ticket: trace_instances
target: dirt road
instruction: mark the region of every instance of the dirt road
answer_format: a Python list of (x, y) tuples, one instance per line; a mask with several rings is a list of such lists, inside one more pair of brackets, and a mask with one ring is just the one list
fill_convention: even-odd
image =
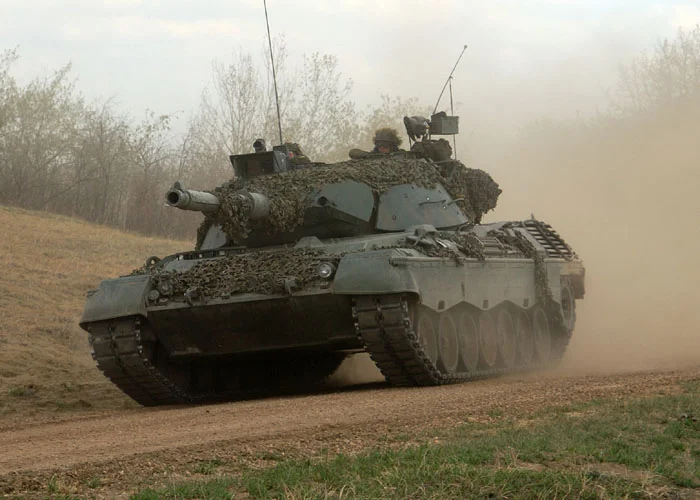
[(56, 423), (42, 422), (15, 425), (0, 432), (0, 493), (13, 494), (44, 491), (49, 480), (72, 492), (82, 492), (93, 477), (99, 477), (99, 489), (88, 490), (91, 494), (111, 496), (130, 491), (164, 473), (171, 479), (189, 475), (194, 463), (216, 457), (230, 464), (264, 461), (265, 454), (301, 456), (321, 450), (354, 452), (375, 444), (389, 435), (410, 434), (433, 427), (449, 427), (463, 422), (488, 420), (493, 414), (526, 415), (546, 405), (561, 405), (598, 398), (629, 398), (678, 390), (679, 382), (700, 378), (700, 366), (676, 371), (660, 371), (588, 376), (563, 376), (557, 373), (522, 376), (434, 388), (394, 389), (379, 384), (321, 394), (193, 407), (143, 408), (111, 412), (101, 415)]

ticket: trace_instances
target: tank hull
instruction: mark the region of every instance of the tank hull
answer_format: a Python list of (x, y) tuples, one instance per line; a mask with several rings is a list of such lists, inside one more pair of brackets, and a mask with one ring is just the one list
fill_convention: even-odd
[[(562, 357), (575, 326), (575, 300), (584, 297), (584, 271), (582, 263), (549, 226), (537, 225), (534, 231), (524, 223), (514, 229), (502, 223), (474, 228), (471, 234), (481, 242), (482, 254), (473, 258), (459, 252), (444, 254), (450, 240), (429, 227), (417, 227), (405, 232), (323, 241), (313, 238), (299, 241), (294, 250), (313, 249), (314, 259), (322, 262), (333, 255), (333, 275), (323, 278), (285, 277), (283, 290), (266, 293), (227, 290), (221, 275), (221, 259), (242, 259), (237, 252), (189, 253), (166, 258), (159, 271), (105, 281), (88, 299), (80, 326), (88, 330), (98, 368), (127, 394), (142, 404), (151, 405), (240, 398), (306, 389), (322, 382), (347, 355), (367, 351), (391, 385), (432, 385), (468, 380), (551, 365)], [(217, 279), (216, 294), (202, 291), (213, 289), (187, 283), (186, 292), (163, 294), (164, 275), (173, 277), (176, 290), (180, 277), (208, 268), (207, 280)], [(524, 255), (505, 243), (493, 243), (493, 231), (520, 233), (537, 255)], [(261, 249), (243, 255), (265, 253)]]

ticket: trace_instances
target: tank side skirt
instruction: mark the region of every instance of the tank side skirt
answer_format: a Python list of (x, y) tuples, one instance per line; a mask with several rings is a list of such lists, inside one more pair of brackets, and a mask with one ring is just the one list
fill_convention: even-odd
[(357, 296), (353, 308), (353, 317), (357, 334), (375, 363), (391, 384), (400, 386), (445, 384), (486, 378), (494, 376), (531, 370), (551, 366), (551, 362), (538, 362), (522, 363), (510, 368), (500, 368), (484, 369), (467, 372), (445, 373), (439, 370), (427, 357), (417, 338), (409, 310), (410, 305), (406, 297), (399, 295), (383, 295), (379, 296)]

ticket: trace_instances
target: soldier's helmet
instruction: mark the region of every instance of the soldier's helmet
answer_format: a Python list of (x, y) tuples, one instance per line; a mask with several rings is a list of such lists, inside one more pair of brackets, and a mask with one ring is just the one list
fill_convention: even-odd
[(375, 135), (373, 141), (376, 146), (379, 146), (384, 144), (388, 144), (392, 146), (392, 149), (396, 149), (402, 144), (402, 140), (399, 136), (397, 131), (393, 128), (385, 127), (386, 128), (381, 128), (375, 131)]

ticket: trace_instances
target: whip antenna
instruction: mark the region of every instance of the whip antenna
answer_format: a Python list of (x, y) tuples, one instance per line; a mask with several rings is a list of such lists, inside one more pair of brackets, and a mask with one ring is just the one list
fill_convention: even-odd
[(442, 96), (447, 86), (451, 81), (455, 70), (468, 46), (465, 44), (462, 51), (459, 56), (455, 64), (444, 85), (441, 91), (432, 114), (435, 114)]
[(267, 29), (268, 39), (269, 43), (270, 55), (273, 77), (273, 81), (275, 93), (276, 106), (278, 122), (279, 140), (281, 146), (283, 143), (283, 139), (281, 123), (281, 118), (279, 100), (276, 78), (276, 74), (275, 69), (270, 31), (268, 15), (266, 4), (266, 0), (263, 0)]

